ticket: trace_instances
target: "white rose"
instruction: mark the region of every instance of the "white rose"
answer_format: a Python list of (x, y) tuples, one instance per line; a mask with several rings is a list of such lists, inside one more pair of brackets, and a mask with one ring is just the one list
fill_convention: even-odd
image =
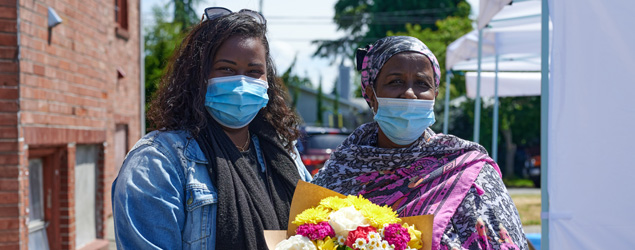
[(288, 239), (282, 241), (275, 246), (275, 250), (316, 250), (316, 248), (312, 241), (308, 238), (304, 236), (300, 235), (294, 235), (296, 236), (292, 236)]
[(368, 226), (369, 224), (367, 219), (363, 216), (361, 212), (356, 210), (353, 206), (342, 208), (335, 212), (331, 213), (329, 219), (329, 223), (333, 229), (336, 235), (340, 235), (346, 238), (349, 232), (355, 230), (359, 226)]

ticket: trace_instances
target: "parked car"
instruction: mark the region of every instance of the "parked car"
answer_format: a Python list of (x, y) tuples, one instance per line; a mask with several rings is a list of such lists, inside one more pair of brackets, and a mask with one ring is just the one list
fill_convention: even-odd
[(540, 155), (537, 155), (533, 156), (529, 156), (525, 162), (525, 166), (523, 170), (525, 176), (529, 178), (534, 184), (534, 186), (540, 188), (541, 186), (541, 159)]
[(338, 146), (347, 138), (350, 133), (351, 132), (345, 129), (308, 126), (307, 126), (300, 127), (301, 136), (298, 141), (297, 146), (301, 156), (302, 161), (310, 173), (314, 175), (322, 168), (324, 164), (329, 158), (331, 153), (335, 151)]

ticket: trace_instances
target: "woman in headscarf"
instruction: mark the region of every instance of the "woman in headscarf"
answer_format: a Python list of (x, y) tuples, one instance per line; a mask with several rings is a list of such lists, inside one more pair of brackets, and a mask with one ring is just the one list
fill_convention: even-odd
[(298, 118), (286, 104), (284, 86), (276, 79), (274, 64), (270, 56), (264, 17), (255, 11), (243, 10), (236, 13), (224, 8), (212, 7), (205, 10), (206, 19), (192, 29), (176, 51), (150, 108), (149, 117), (156, 130), (142, 137), (129, 153), (112, 188), (113, 211), (117, 249), (267, 249), (263, 229), (286, 229), (291, 201), (298, 179), (310, 180), (310, 175), (300, 160), (293, 142), (298, 138)]
[(528, 249), (518, 213), (502, 181), (499, 168), (481, 145), (450, 135), (436, 134), (428, 127), (435, 122), (433, 108), (440, 81), (440, 69), (436, 58), (424, 43), (413, 37), (394, 36), (381, 39), (363, 49), (357, 51), (358, 70), (361, 70), (361, 83), (364, 97), (375, 115), (374, 121), (363, 125), (356, 129), (331, 156), (323, 169), (315, 176), (314, 183), (344, 194), (362, 195), (377, 204), (390, 206), (401, 216), (434, 214), (432, 249)]

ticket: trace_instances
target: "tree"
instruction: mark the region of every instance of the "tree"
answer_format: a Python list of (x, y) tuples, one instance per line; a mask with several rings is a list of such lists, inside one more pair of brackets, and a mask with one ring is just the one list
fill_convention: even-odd
[(280, 77), (282, 83), (286, 86), (288, 90), (291, 90), (292, 94), (292, 108), (296, 109), (299, 96), (299, 92), (300, 92), (299, 88), (302, 86), (307, 87), (311, 87), (312, 83), (308, 77), (301, 77), (296, 74), (293, 74), (293, 70), (297, 61), (297, 54), (293, 60), (291, 64)]
[[(158, 87), (159, 82), (164, 73), (168, 63), (173, 54), (176, 47), (183, 39), (188, 28), (197, 21), (197, 15), (192, 6), (201, 0), (174, 0), (164, 6), (153, 6), (152, 11), (155, 23), (145, 29), (144, 33), (145, 71), (145, 83), (146, 109)], [(167, 9), (170, 4), (174, 5), (174, 10), (171, 17)]]
[(320, 81), (317, 90), (317, 98), (316, 96), (317, 102), (317, 117), (316, 121), (317, 125), (322, 126), (323, 124), (322, 115), (325, 109), (323, 105), (323, 100), (322, 83), (322, 79), (320, 76)]
[(173, 0), (172, 2), (174, 6), (173, 18), (173, 22), (182, 24), (181, 31), (184, 31), (193, 24), (194, 24), (200, 19), (194, 8), (194, 6), (201, 0)]
[[(340, 0), (336, 3), (334, 20), (340, 30), (344, 30), (350, 34), (346, 37), (334, 40), (312, 41), (319, 46), (314, 54), (316, 56), (332, 58), (334, 60), (341, 56), (352, 58), (355, 47), (362, 47), (383, 37), (390, 31), (396, 32), (405, 31), (405, 23), (417, 24), (424, 28), (436, 29), (434, 25), (436, 21), (451, 16), (467, 17), (470, 12), (469, 5), (463, 0), (440, 0), (432, 1), (410, 0), (399, 1), (389, 0)], [(467, 8), (458, 6), (459, 3), (464, 3)]]
[(145, 59), (145, 84), (146, 106), (149, 104), (154, 94), (158, 88), (159, 81), (163, 75), (168, 62), (172, 56), (175, 48), (183, 39), (183, 35), (181, 32), (182, 26), (180, 23), (168, 22), (168, 14), (164, 7), (155, 6), (152, 10), (155, 22), (152, 26), (146, 28), (144, 37)]

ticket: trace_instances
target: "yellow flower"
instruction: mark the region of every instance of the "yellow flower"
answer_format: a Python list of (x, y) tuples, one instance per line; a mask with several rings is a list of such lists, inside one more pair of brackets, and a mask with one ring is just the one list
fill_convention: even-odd
[(367, 218), (371, 226), (377, 228), (381, 228), (385, 224), (389, 224), (398, 223), (402, 220), (398, 218), (396, 213), (389, 207), (385, 206), (381, 206), (371, 203), (369, 203), (360, 208), (361, 213)]
[(344, 207), (348, 207), (354, 205), (347, 199), (343, 199), (338, 197), (332, 196), (333, 197), (328, 197), (321, 200), (320, 203), (319, 207), (328, 208), (326, 209), (331, 209), (334, 211), (336, 211)]
[(361, 195), (357, 196), (348, 195), (346, 199), (350, 201), (353, 206), (358, 210), (360, 210), (364, 207), (369, 205), (373, 205), (373, 203), (367, 199), (363, 198)]
[(323, 221), (328, 221), (329, 217), (330, 210), (321, 207), (318, 207), (314, 208), (310, 208), (305, 210), (301, 213), (296, 216), (294, 221), (292, 221), (292, 223), (299, 226), (307, 223), (316, 224)]
[(318, 240), (316, 241), (316, 245), (318, 250), (336, 250), (338, 246), (335, 239), (328, 236), (322, 240)]
[(421, 237), (422, 235), (421, 231), (415, 229), (415, 225), (413, 225), (409, 226), (406, 222), (403, 226), (407, 228), (410, 235), (411, 240), (407, 243), (410, 248), (419, 249), (423, 247), (423, 245), (421, 241)]

